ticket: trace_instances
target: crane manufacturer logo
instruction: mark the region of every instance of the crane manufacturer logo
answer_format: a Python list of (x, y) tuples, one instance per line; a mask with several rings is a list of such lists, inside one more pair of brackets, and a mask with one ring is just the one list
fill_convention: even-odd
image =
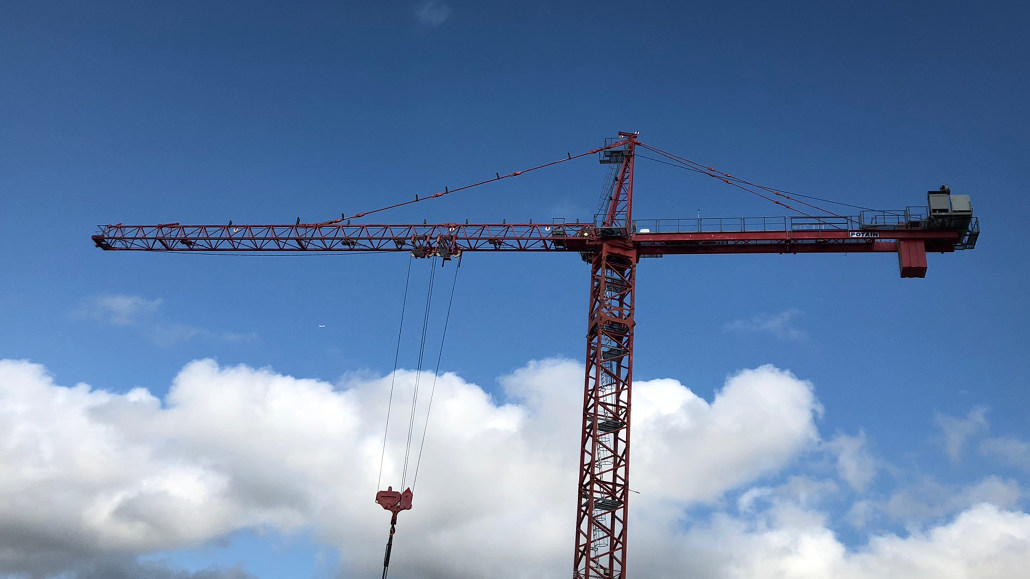
[(879, 238), (879, 232), (873, 231), (850, 231), (848, 235), (852, 238)]

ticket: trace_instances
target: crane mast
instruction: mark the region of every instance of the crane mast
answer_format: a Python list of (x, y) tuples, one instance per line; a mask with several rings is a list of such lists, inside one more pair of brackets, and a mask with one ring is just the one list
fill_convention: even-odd
[(574, 565), (575, 577), (623, 577), (625, 568), (628, 510), (634, 311), (637, 251), (632, 241), (632, 197), (636, 134), (618, 133), (626, 141), (620, 148), (604, 151), (601, 161), (619, 164), (613, 184), (608, 210), (601, 224), (599, 250), (592, 256), (585, 375)]
[[(980, 229), (967, 195), (952, 195), (947, 186), (927, 194), (927, 205), (892, 211), (865, 211), (858, 216), (831, 215), (769, 218), (681, 219), (634, 220), (632, 213), (633, 179), (637, 145), (638, 133), (620, 132), (617, 138), (589, 153), (599, 153), (601, 162), (615, 166), (606, 205), (593, 223), (571, 223), (559, 218), (548, 224), (356, 224), (344, 219), (318, 223), (279, 225), (188, 225), (173, 223), (153, 225), (103, 225), (92, 240), (99, 249), (171, 252), (319, 252), (326, 251), (381, 252), (408, 252), (415, 257), (451, 259), (465, 252), (578, 252), (591, 267), (584, 385), (573, 577), (577, 579), (626, 579), (627, 538), (636, 267), (640, 258), (679, 254), (770, 253), (896, 253), (901, 277), (925, 277), (927, 252), (947, 253), (975, 247)], [(497, 179), (520, 175), (516, 172)]]

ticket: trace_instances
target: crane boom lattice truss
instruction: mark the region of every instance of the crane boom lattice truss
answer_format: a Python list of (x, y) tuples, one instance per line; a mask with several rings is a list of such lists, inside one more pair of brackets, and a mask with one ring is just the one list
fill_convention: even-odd
[(764, 253), (847, 253), (884, 252), (897, 254), (902, 277), (925, 277), (927, 252), (951, 252), (975, 247), (980, 227), (966, 196), (951, 196), (947, 187), (928, 193), (928, 206), (894, 211), (867, 211), (853, 218), (839, 215), (767, 218), (633, 220), (632, 211), (633, 177), (637, 134), (620, 132), (618, 138), (598, 149), (601, 162), (615, 165), (609, 198), (601, 214), (591, 223), (570, 223), (560, 218), (549, 224), (351, 224), (343, 219), (319, 223), (282, 225), (184, 225), (177, 223), (153, 225), (104, 225), (92, 239), (100, 249), (172, 252), (409, 252), (416, 257), (453, 258), (465, 252), (578, 252), (591, 266), (591, 272), (574, 563), (575, 579), (625, 579), (629, 480), (635, 284), (639, 258), (678, 254)]

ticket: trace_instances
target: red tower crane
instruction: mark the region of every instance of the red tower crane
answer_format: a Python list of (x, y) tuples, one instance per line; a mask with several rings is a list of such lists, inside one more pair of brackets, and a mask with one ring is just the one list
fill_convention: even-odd
[[(928, 206), (894, 211), (866, 211), (859, 216), (815, 215), (796, 209), (787, 203), (816, 207), (777, 190), (761, 187), (641, 143), (637, 133), (620, 132), (617, 139), (586, 153), (463, 187), (468, 188), (591, 154), (600, 154), (600, 162), (615, 166), (605, 210), (591, 223), (568, 223), (561, 219), (548, 224), (350, 224), (350, 220), (376, 211), (310, 224), (273, 225), (183, 225), (176, 223), (156, 225), (103, 225), (92, 239), (99, 249), (174, 252), (263, 252), (386, 251), (409, 252), (416, 257), (439, 257), (446, 260), (466, 252), (578, 252), (591, 266), (591, 271), (574, 558), (575, 579), (625, 579), (629, 480), (636, 268), (639, 258), (676, 254), (766, 253), (839, 253), (884, 252), (898, 255), (901, 277), (925, 277), (927, 252), (949, 252), (974, 248), (980, 229), (967, 195), (951, 195), (947, 186), (928, 193)], [(634, 221), (632, 211), (634, 164), (637, 146), (659, 153), (678, 164), (741, 188), (802, 214), (798, 217)], [(392, 206), (404, 205), (458, 191), (448, 190)], [(383, 507), (396, 513), (411, 506), (410, 493), (405, 506)]]

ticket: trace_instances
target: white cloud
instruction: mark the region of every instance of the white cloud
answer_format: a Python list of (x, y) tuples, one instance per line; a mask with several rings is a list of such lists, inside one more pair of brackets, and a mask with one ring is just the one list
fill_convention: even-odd
[(844, 517), (845, 521), (854, 527), (859, 529), (867, 527), (876, 519), (882, 511), (881, 506), (875, 501), (868, 499), (862, 499), (852, 504), (849, 508)]
[(800, 341), (807, 338), (807, 334), (796, 325), (796, 319), (804, 313), (796, 308), (792, 308), (775, 314), (760, 314), (750, 318), (734, 320), (724, 325), (725, 329), (731, 331), (754, 333), (767, 333), (779, 339)]
[(892, 494), (882, 507), (884, 513), (891, 519), (901, 523), (910, 529), (920, 528), (928, 522), (952, 516), (957, 513), (978, 504), (985, 503), (1004, 509), (1017, 508), (1024, 493), (1016, 481), (991, 475), (965, 486), (948, 486), (929, 478), (925, 478)]
[(791, 504), (806, 508), (813, 508), (819, 504), (825, 499), (837, 493), (839, 489), (838, 485), (832, 481), (826, 480), (819, 480), (801, 476), (792, 476), (783, 484), (776, 487), (753, 487), (742, 493), (737, 502), (738, 511), (744, 514), (752, 514), (760, 511), (759, 506), (764, 505), (776, 505)]
[(839, 476), (854, 489), (860, 492), (865, 491), (877, 473), (877, 462), (869, 453), (866, 448), (866, 437), (864, 432), (860, 432), (856, 437), (840, 433), (832, 440), (826, 443), (826, 447), (837, 456), (836, 465)]
[(943, 434), (945, 452), (953, 462), (958, 462), (968, 439), (979, 432), (988, 430), (989, 425), (985, 416), (987, 411), (985, 407), (979, 406), (970, 411), (965, 418), (957, 418), (942, 414), (936, 416), (937, 423)]
[[(965, 418), (958, 418), (942, 414), (936, 416), (937, 423), (942, 433), (945, 452), (953, 462), (958, 462), (969, 440), (976, 435), (985, 433), (991, 428), (986, 418), (987, 408), (982, 406), (977, 406), (970, 411)], [(978, 446), (979, 453), (1009, 466), (1015, 467), (1030, 473), (1030, 443), (1012, 436), (984, 437)]]
[(1030, 474), (1030, 443), (1011, 437), (1000, 437), (988, 438), (981, 443), (980, 448), (981, 454), (996, 459), (1003, 463), (1020, 469)]
[(445, 3), (434, 0), (424, 2), (417, 7), (414, 12), (415, 17), (420, 24), (424, 26), (434, 28), (442, 25), (449, 19), (451, 12), (450, 6)]
[(147, 320), (158, 310), (162, 303), (161, 299), (148, 300), (139, 296), (123, 295), (101, 295), (88, 298), (75, 313), (79, 316), (118, 326), (130, 326), (140, 324)]
[(229, 342), (249, 341), (257, 338), (257, 334), (250, 332), (218, 332), (196, 326), (163, 320), (158, 314), (163, 302), (160, 298), (150, 300), (138, 296), (113, 294), (89, 297), (72, 313), (73, 316), (116, 326), (135, 328), (156, 345), (167, 346), (197, 338), (203, 338)]
[[(0, 571), (53, 572), (94, 556), (186, 548), (246, 527), (268, 527), (287, 532), (311, 525), (320, 539), (340, 546), (343, 563), (354, 574), (372, 574), (386, 535), (388, 515), (373, 505), (389, 378), (346, 377), (340, 387), (243, 366), (223, 368), (207, 360), (190, 363), (179, 373), (163, 402), (141, 388), (125, 394), (55, 385), (42, 367), (24, 362), (0, 361), (0, 459), (6, 467), (0, 477)], [(406, 569), (436, 570), (441, 576), (470, 577), (521, 569), (537, 577), (566, 567), (574, 512), (578, 420), (583, 367), (571, 361), (553, 360), (532, 363), (500, 381), (512, 403), (497, 403), (480, 388), (448, 373), (439, 377), (428, 438), (415, 495), (415, 510), (401, 515), (394, 568), (402, 576)], [(633, 435), (642, 513), (665, 501), (712, 500), (727, 490), (782, 467), (816, 438), (813, 414), (817, 405), (809, 385), (776, 368), (766, 367), (734, 375), (710, 405), (671, 379), (636, 383), (638, 428)], [(393, 428), (383, 484), (398, 484), (404, 428)], [(410, 389), (415, 373), (401, 371), (397, 387)], [(477, 552), (476, 561), (454, 556), (456, 550)], [(394, 425), (407, 422), (403, 411), (394, 418)]]
[(845, 578), (904, 577), (908, 579), (993, 579), (1022, 576), (1030, 562), (1030, 516), (1025, 513), (1007, 512), (989, 504), (978, 504), (962, 512), (952, 522), (903, 538), (892, 534), (873, 538), (866, 550), (845, 561), (843, 573), (826, 575)]
[(821, 410), (809, 383), (799, 380), (790, 373), (767, 365), (753, 370), (747, 370), (730, 377), (711, 403), (706, 402), (674, 380), (655, 380), (634, 385), (633, 459), (636, 467), (631, 486), (642, 493), (642, 500), (656, 493), (661, 497), (682, 502), (714, 500), (726, 491), (764, 474), (777, 471), (800, 452), (813, 446), (819, 440), (814, 418)]
[[(121, 395), (80, 385), (58, 386), (39, 364), (0, 360), (0, 544), (0, 573), (66, 573), (84, 579), (127, 568), (122, 576), (165, 577), (165, 568), (132, 566), (137, 554), (189, 548), (245, 528), (291, 532), (310, 529), (317, 540), (339, 547), (343, 576), (371, 576), (380, 563), (390, 517), (374, 503), (390, 377), (345, 376), (338, 385), (281, 375), (267, 368), (221, 367), (209, 359), (185, 365), (162, 400), (141, 388)], [(671, 379), (635, 383), (634, 459), (631, 558), (633, 574), (648, 577), (704, 576), (719, 579), (794, 577), (937, 577), (927, 565), (937, 553), (975, 579), (981, 563), (1001, 577), (1026, 567), (1030, 546), (1030, 516), (1008, 511), (1018, 499), (1019, 489), (1011, 481), (988, 479), (962, 493), (967, 507), (953, 519), (903, 538), (884, 534), (863, 550), (849, 551), (833, 534), (818, 506), (837, 491), (833, 482), (791, 476), (780, 486), (747, 488), (764, 476), (779, 473), (819, 443), (815, 420), (820, 410), (810, 385), (771, 365), (732, 375), (710, 403)], [(568, 360), (535, 361), (501, 379), (505, 402), (452, 374), (440, 375), (412, 512), (401, 513), (391, 569), (397, 577), (566, 577), (571, 552), (582, 366)], [(701, 501), (716, 506), (730, 489), (742, 490), (738, 516), (719, 514), (683, 527), (684, 506)], [(392, 428), (383, 485), (398, 483), (405, 426)], [(395, 400), (406, 400), (416, 374), (402, 370)], [(197, 573), (193, 577), (244, 577), (241, 568)], [(394, 425), (406, 425), (407, 414), (395, 406)]]
[(706, 524), (697, 524), (678, 538), (680, 550), (654, 553), (656, 569), (645, 576), (654, 578), (703, 577), (734, 579), (881, 579), (887, 577), (902, 577), (906, 579), (996, 579), (1022, 576), (1030, 562), (1030, 515), (1019, 512), (1007, 512), (987, 503), (971, 507), (941, 525), (918, 531), (904, 537), (893, 534), (876, 535), (862, 548), (849, 550), (826, 525), (821, 514), (790, 505), (778, 505), (752, 519), (741, 519), (719, 514)]

